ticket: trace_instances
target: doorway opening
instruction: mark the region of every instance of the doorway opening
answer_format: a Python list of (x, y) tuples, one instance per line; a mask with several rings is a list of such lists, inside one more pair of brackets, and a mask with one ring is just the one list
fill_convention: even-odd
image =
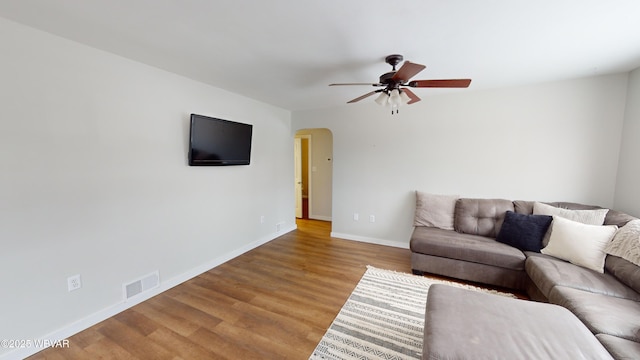
[(327, 221), (331, 221), (332, 211), (333, 136), (329, 129), (304, 129), (296, 132), (294, 139), (295, 199), (296, 218)]
[(295, 147), (295, 158), (296, 164), (295, 168), (296, 201), (296, 218), (309, 219), (309, 190), (310, 154), (309, 150), (311, 141), (311, 135), (296, 135), (294, 149)]

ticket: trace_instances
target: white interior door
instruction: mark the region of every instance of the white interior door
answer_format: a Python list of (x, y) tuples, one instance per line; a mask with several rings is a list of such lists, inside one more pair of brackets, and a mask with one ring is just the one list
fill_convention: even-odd
[(294, 166), (295, 196), (295, 216), (298, 218), (302, 218), (303, 214), (302, 205), (302, 166), (301, 162), (302, 154), (301, 138), (296, 137), (294, 140), (294, 159), (295, 163)]

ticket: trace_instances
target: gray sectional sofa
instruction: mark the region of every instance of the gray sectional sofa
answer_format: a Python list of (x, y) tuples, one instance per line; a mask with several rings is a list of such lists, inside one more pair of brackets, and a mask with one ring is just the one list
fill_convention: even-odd
[[(615, 359), (640, 359), (640, 267), (622, 257), (601, 252), (616, 244), (616, 251), (637, 251), (637, 247), (631, 250), (619, 248), (618, 234), (625, 230), (626, 244), (637, 245), (628, 239), (629, 235), (640, 243), (640, 220), (624, 213), (599, 207), (566, 202), (544, 203), (498, 199), (474, 199), (417, 193), (415, 228), (410, 241), (412, 270), (417, 274), (430, 273), (475, 282), (524, 291), (534, 300), (555, 304), (567, 309), (584, 324)], [(575, 214), (593, 216), (603, 218), (583, 220), (592, 223), (584, 224), (578, 219), (566, 220), (564, 210), (569, 218)], [(591, 232), (607, 234), (592, 237)]]

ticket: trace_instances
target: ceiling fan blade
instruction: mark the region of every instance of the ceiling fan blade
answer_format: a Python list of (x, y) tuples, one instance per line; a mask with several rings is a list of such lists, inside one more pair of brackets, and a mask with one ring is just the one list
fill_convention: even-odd
[(402, 88), (402, 91), (406, 93), (409, 98), (412, 99), (406, 104), (412, 104), (416, 102), (420, 101), (422, 100), (409, 89), (407, 88)]
[(373, 91), (366, 94), (349, 101), (346, 103), (354, 103), (366, 98), (380, 91)]
[(392, 78), (392, 80), (405, 82), (407, 81), (421, 71), (427, 66), (419, 64), (408, 62), (410, 61), (405, 61), (401, 68), (396, 72)]
[(447, 88), (466, 88), (471, 84), (471, 79), (447, 79), (443, 80), (417, 80), (409, 82), (406, 86), (415, 87), (424, 87)]
[(329, 86), (343, 86), (356, 85), (360, 85), (377, 86), (381, 86), (384, 84), (374, 83), (331, 83), (333, 84), (329, 84)]

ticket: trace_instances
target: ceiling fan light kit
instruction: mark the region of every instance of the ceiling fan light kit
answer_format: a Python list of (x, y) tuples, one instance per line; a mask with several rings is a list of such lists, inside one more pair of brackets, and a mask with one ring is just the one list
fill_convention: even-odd
[(425, 65), (418, 64), (407, 61), (396, 71), (396, 66), (403, 61), (403, 56), (398, 54), (393, 54), (385, 58), (386, 63), (392, 66), (392, 71), (381, 75), (378, 83), (337, 83), (331, 84), (328, 86), (360, 85), (367, 85), (377, 87), (383, 87), (383, 89), (375, 90), (347, 102), (348, 103), (354, 103), (380, 92), (380, 94), (375, 100), (376, 103), (383, 106), (391, 106), (391, 114), (398, 113), (399, 106), (403, 104), (411, 104), (422, 100), (410, 90), (406, 87), (420, 88), (424, 87), (439, 88), (466, 88), (471, 84), (471, 79), (453, 79), (431, 80), (418, 80), (408, 81), (414, 76), (425, 68)]
[(381, 92), (380, 94), (375, 100), (376, 103), (382, 106), (384, 106), (388, 104), (389, 95), (384, 92)]
[(398, 89), (394, 89), (389, 92), (382, 91), (379, 97), (375, 100), (379, 105), (386, 106), (391, 106), (391, 114), (398, 113), (398, 109), (401, 105), (406, 104), (411, 100), (404, 91)]

